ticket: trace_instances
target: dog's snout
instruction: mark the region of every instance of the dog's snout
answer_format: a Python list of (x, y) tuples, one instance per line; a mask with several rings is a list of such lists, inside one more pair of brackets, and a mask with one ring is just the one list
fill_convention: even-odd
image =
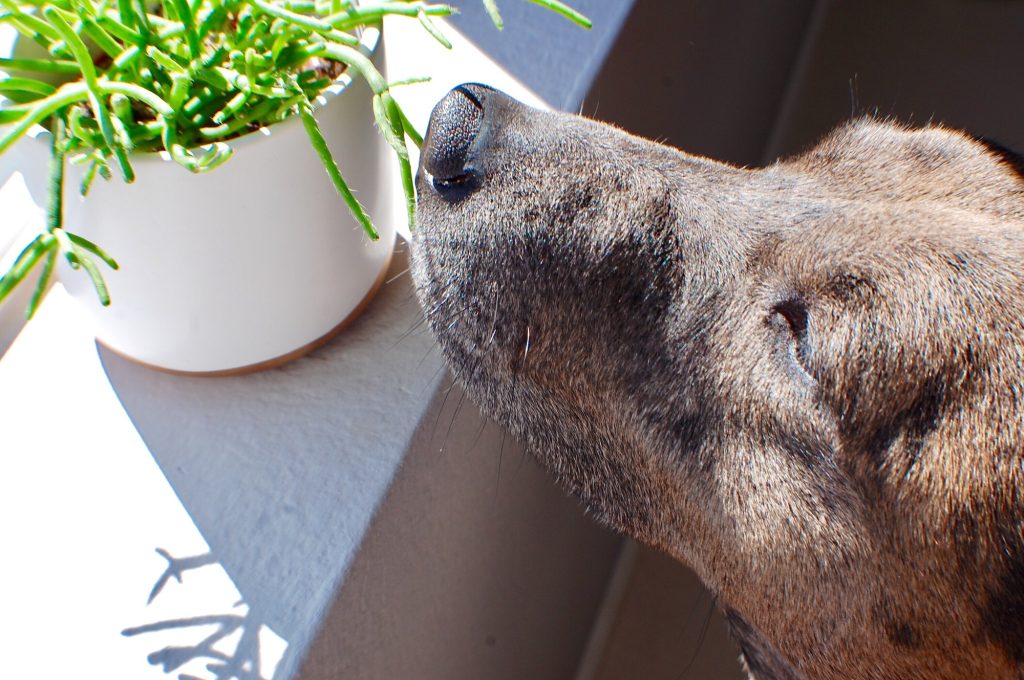
[(478, 172), (471, 164), (471, 152), (483, 124), (485, 95), (491, 88), (475, 84), (465, 84), (453, 88), (435, 107), (432, 113), (422, 151), (422, 167), (432, 178), (434, 186), (440, 192), (463, 188), (477, 178)]

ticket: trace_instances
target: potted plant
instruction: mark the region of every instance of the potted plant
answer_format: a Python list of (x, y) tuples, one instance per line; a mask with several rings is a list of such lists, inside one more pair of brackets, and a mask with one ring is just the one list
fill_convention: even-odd
[[(448, 43), (432, 20), (453, 13), (451, 6), (411, 0), (159, 0), (53, 0), (49, 2), (0, 0), (0, 21), (17, 29), (19, 50), (1, 59), (0, 153), (8, 151), (40, 125), (47, 127), (50, 153), (46, 224), (0, 279), (0, 301), (37, 268), (41, 273), (26, 314), (32, 316), (54, 273), (93, 314), (100, 342), (137, 360), (169, 370), (208, 373), (240, 370), (282, 361), (322, 342), (356, 313), (379, 286), (392, 251), (393, 221), (377, 187), (393, 171), (378, 147), (390, 144), (406, 196), (406, 219), (412, 221), (414, 194), (407, 142), (422, 141), (393, 98), (376, 60), (382, 17), (392, 14), (416, 20), (442, 44)], [(587, 26), (586, 19), (556, 0), (532, 0)], [(495, 24), (502, 26), (493, 0), (483, 0)], [(374, 121), (381, 135), (368, 133)], [(103, 182), (116, 174), (123, 182)]]

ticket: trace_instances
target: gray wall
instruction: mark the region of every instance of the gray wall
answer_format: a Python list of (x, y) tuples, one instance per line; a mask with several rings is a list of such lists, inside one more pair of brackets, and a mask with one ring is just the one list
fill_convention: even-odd
[(758, 0), (645, 0), (639, 2), (585, 101), (584, 112), (694, 153), (746, 165), (757, 165), (806, 148), (836, 124), (857, 114), (872, 113), (917, 124), (940, 122), (994, 138), (1020, 151), (1024, 144), (1024, 1), (1011, 0), (787, 0), (778, 3)]

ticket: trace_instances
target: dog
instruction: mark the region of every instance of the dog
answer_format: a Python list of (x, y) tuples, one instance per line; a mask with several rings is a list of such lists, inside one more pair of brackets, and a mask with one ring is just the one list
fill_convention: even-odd
[(798, 157), (760, 169), (737, 168), (634, 137), (616, 128), (569, 114), (534, 110), (487, 86), (468, 84), (449, 91), (432, 112), (417, 175), (418, 203), (412, 269), (418, 299), (454, 375), (483, 412), (505, 426), (595, 518), (690, 565), (717, 597), (752, 678), (1023, 678), (1024, 662), (1024, 162), (1005, 149), (939, 126), (913, 129), (865, 118), (852, 121)]

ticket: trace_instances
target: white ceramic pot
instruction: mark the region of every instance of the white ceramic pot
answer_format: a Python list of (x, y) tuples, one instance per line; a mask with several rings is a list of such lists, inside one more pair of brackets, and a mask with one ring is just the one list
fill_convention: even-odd
[[(214, 171), (196, 175), (156, 153), (131, 158), (137, 177), (132, 185), (97, 178), (85, 200), (77, 194), (82, 168), (69, 167), (65, 185), (65, 223), (68, 229), (102, 246), (118, 261), (121, 270), (114, 272), (99, 263), (109, 286), (112, 305), (101, 307), (87, 275), (65, 266), (58, 272), (63, 285), (92, 315), (98, 340), (112, 350), (144, 364), (176, 372), (205, 373), (235, 372), (275, 365), (317, 347), (359, 313), (381, 284), (393, 249), (394, 229), (387, 145), (374, 129), (370, 91), (364, 80), (342, 77), (315, 116), (347, 182), (374, 218), (381, 238), (371, 243), (336, 192), (297, 117), (230, 142), (235, 155)], [(364, 33), (363, 48), (368, 54), (377, 50), (380, 34), (375, 30)]]

